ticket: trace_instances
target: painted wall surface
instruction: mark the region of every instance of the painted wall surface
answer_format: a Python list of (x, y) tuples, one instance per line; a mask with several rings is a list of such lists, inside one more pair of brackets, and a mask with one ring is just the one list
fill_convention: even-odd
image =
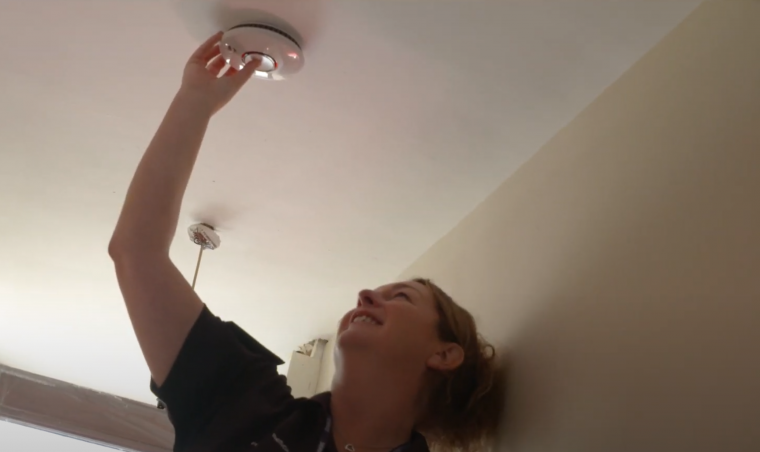
[(320, 374), (317, 386), (317, 393), (325, 392), (330, 390), (333, 376), (335, 372), (334, 363), (335, 341), (335, 335), (327, 341), (325, 348), (320, 369)]
[(432, 277), (475, 314), (486, 336), (511, 350), (511, 391), (500, 450), (583, 452), (760, 451), (760, 242), (760, 1), (706, 2), (595, 101), (458, 226), (410, 267), (403, 276), (422, 275)]

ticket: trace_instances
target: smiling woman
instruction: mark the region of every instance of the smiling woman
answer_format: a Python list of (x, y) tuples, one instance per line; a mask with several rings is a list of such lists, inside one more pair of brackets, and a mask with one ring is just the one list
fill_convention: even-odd
[(252, 74), (255, 65), (225, 72), (216, 34), (201, 46), (186, 65), (181, 88), (136, 170), (109, 247), (130, 319), (152, 376), (151, 389), (165, 405), (175, 429), (175, 451), (232, 452), (251, 451), (389, 451), (422, 452), (435, 445), (439, 449), (478, 451), (496, 429), (502, 396), (492, 347), (479, 338), (472, 316), (432, 283), (424, 278), (360, 291), (356, 305), (341, 319), (335, 350), (336, 371), (331, 391), (308, 399), (294, 399), (285, 379), (276, 372), (282, 361), (240, 328), (213, 315), (169, 259), (169, 249), (177, 225), (182, 199), (211, 116), (229, 102)]
[(498, 426), (504, 393), (502, 369), (497, 366), (495, 348), (478, 335), (473, 316), (460, 306), (447, 294), (430, 280), (421, 278), (360, 292), (357, 308), (344, 315), (339, 328), (336, 351), (336, 375), (332, 390), (334, 394), (343, 390), (340, 385), (353, 386), (363, 373), (379, 376), (385, 381), (392, 381), (397, 393), (406, 385), (415, 394), (407, 397), (413, 401), (414, 426), (436, 450), (478, 450), (483, 448)]

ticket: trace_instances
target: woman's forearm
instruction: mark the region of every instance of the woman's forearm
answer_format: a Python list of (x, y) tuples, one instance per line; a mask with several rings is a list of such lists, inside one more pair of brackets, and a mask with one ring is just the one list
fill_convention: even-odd
[(110, 254), (153, 253), (168, 253), (171, 242), (176, 231), (182, 200), (189, 180), (213, 110), (201, 96), (195, 96), (192, 92), (180, 91), (174, 99), (159, 128), (144, 154), (129, 187), (123, 207), (109, 247)]

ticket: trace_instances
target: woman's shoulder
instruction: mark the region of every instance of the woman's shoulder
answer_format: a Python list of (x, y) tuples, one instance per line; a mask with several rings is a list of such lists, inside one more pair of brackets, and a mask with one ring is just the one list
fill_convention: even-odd
[(165, 382), (159, 387), (152, 382), (151, 389), (166, 407), (176, 433), (175, 450), (188, 450), (190, 444), (218, 444), (227, 440), (269, 431), (300, 406), (295, 400), (285, 377), (278, 372), (277, 367), (284, 362), (235, 323), (222, 320), (205, 307), (189, 333)]

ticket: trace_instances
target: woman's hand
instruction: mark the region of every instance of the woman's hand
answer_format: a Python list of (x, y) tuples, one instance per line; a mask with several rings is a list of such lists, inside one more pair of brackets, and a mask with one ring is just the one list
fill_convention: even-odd
[(226, 105), (250, 78), (258, 64), (254, 61), (249, 62), (241, 72), (229, 67), (222, 77), (220, 73), (226, 65), (218, 45), (223, 32), (219, 32), (212, 36), (195, 51), (188, 61), (185, 67), (180, 91), (180, 95), (188, 95), (200, 101), (210, 109), (210, 113), (214, 114)]

